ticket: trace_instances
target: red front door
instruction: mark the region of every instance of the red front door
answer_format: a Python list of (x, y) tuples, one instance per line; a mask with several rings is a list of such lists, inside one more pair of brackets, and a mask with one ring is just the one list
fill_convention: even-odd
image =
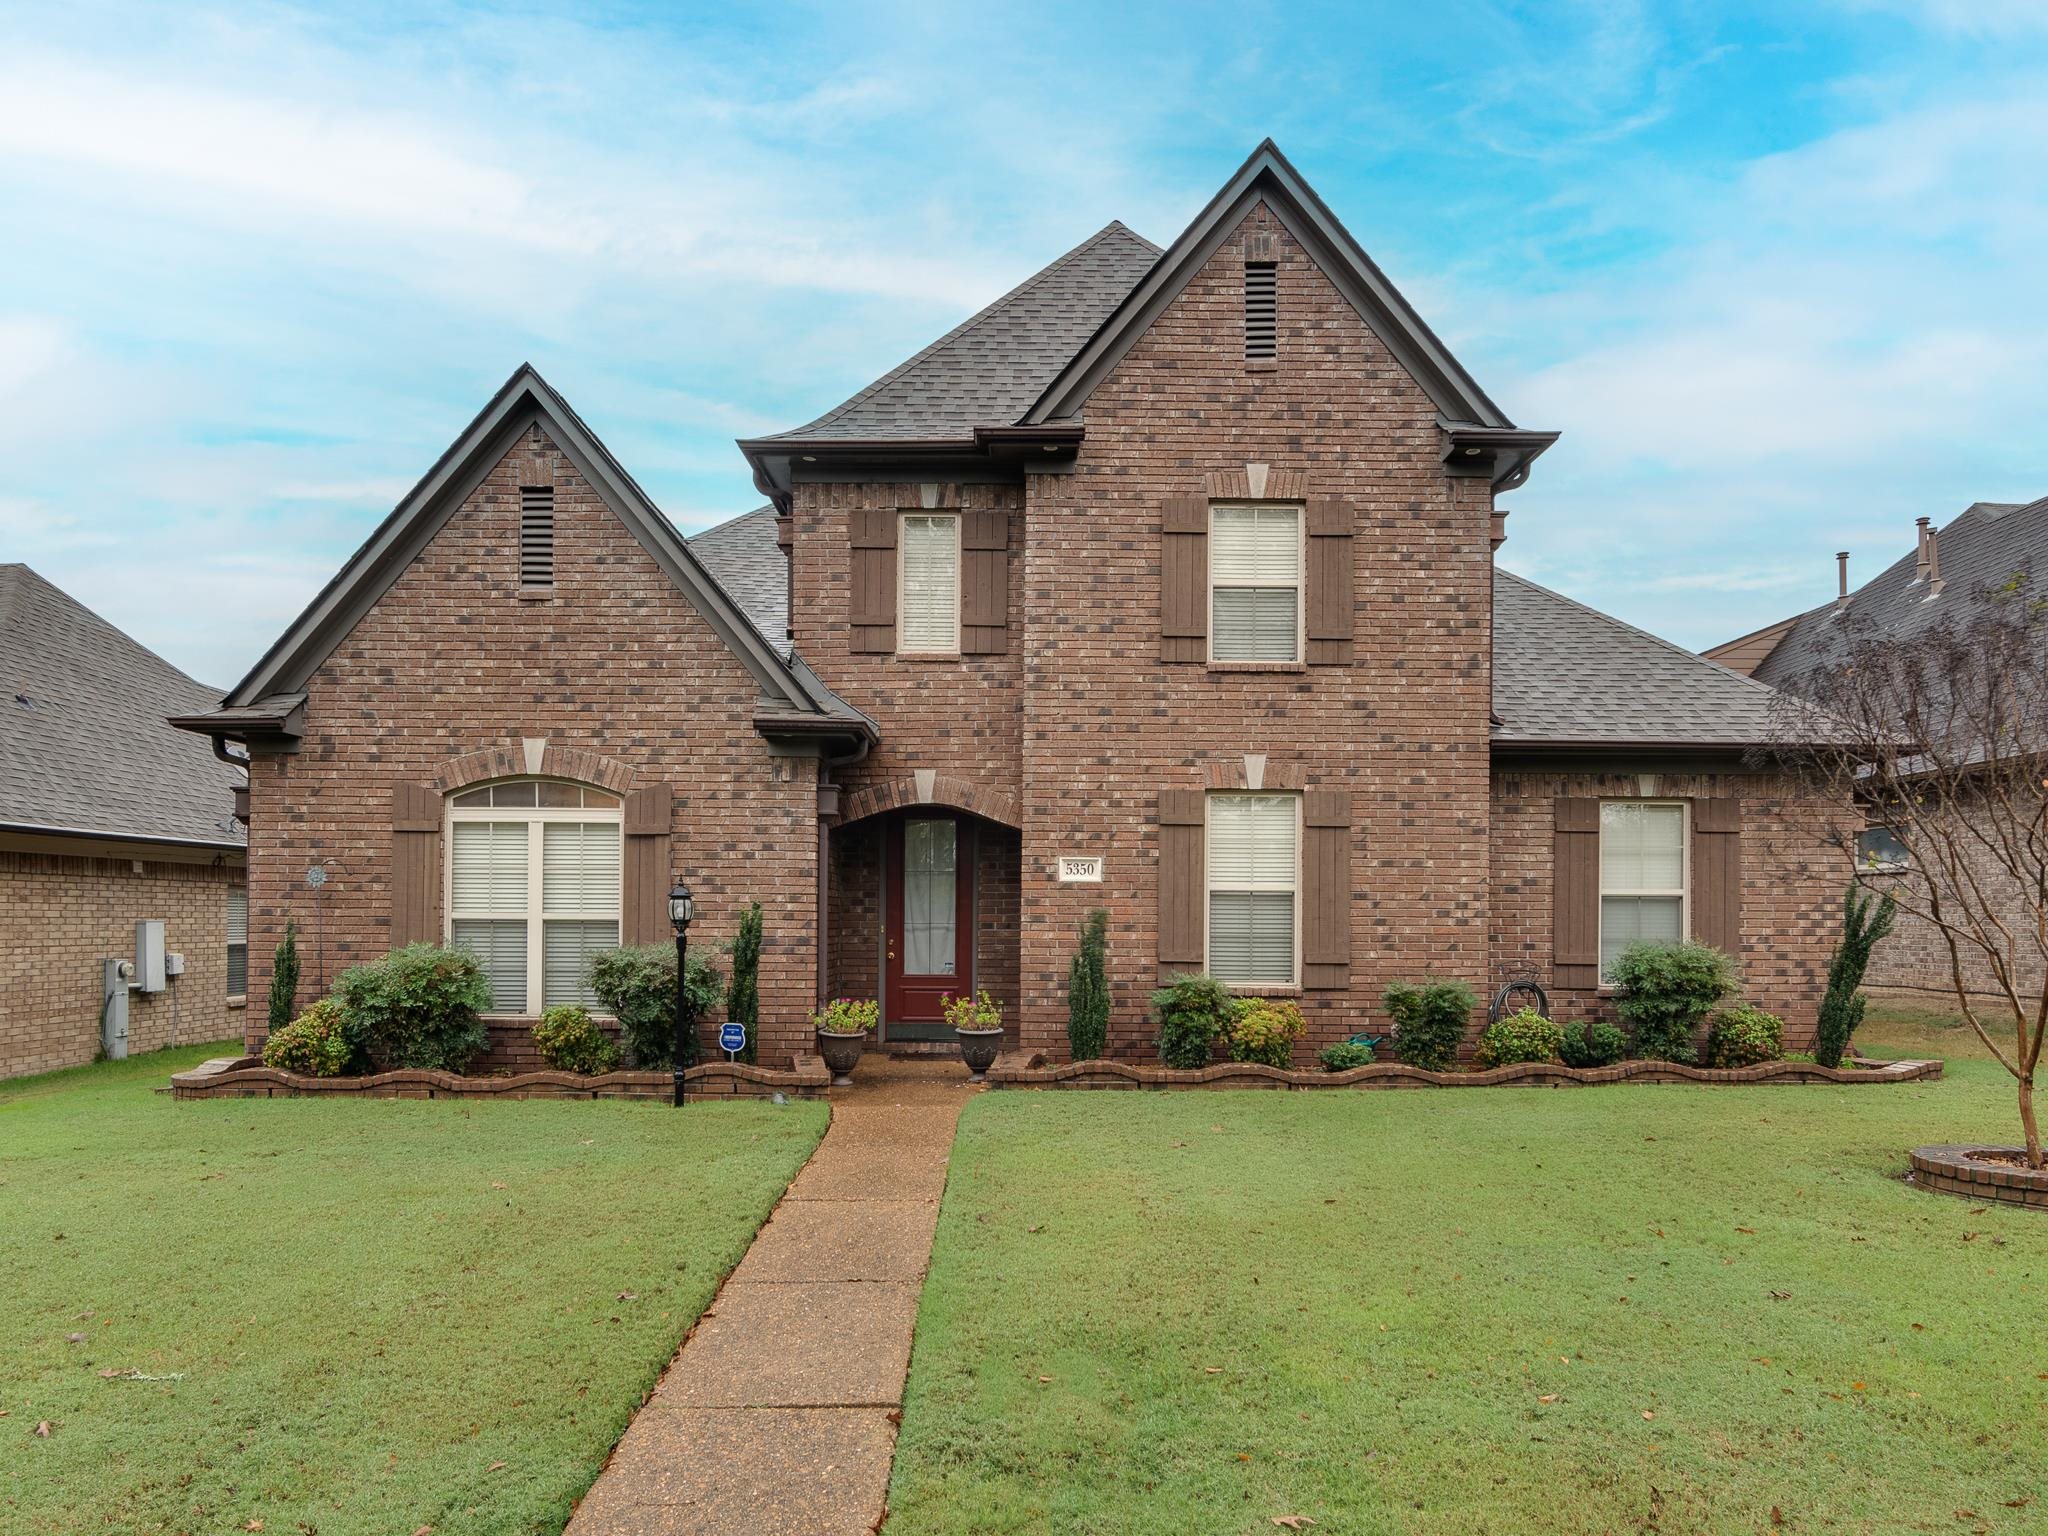
[(887, 838), (884, 921), (884, 1020), (889, 1025), (931, 1025), (943, 1022), (942, 999), (948, 994), (963, 994), (971, 988), (973, 824), (944, 813), (919, 814), (914, 812), (895, 819)]

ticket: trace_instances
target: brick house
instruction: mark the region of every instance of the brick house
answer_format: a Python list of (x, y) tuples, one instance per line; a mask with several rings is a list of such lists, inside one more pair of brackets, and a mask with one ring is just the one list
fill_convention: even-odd
[[(1917, 519), (1915, 546), (1859, 589), (1849, 589), (1847, 552), (1838, 555), (1838, 596), (1834, 601), (1724, 643), (1706, 654), (1779, 690), (1800, 694), (1817, 675), (1840, 661), (1849, 634), (1909, 639), (2023, 571), (2048, 574), (2048, 497), (2026, 504), (1977, 502), (1939, 529), (1928, 516)], [(1937, 929), (1924, 919), (1902, 912), (1892, 935), (1874, 952), (1867, 980), (1872, 991), (1952, 996), (1951, 956)], [(1904, 868), (1908, 853), (1900, 838), (1874, 816), (1856, 848), (1858, 859), (1878, 873)], [(2015, 912), (2028, 910), (2004, 871), (1981, 849), (1972, 858), (1968, 839), (1956, 847), (1979, 890), (2013, 892)], [(1963, 950), (1965, 989), (1989, 997), (1999, 990), (1984, 957)], [(2045, 980), (2038, 957), (2015, 976), (2020, 995), (2039, 995)]]
[(806, 1014), (821, 995), (880, 997), (885, 1045), (934, 1041), (944, 993), (986, 986), (1020, 1042), (1063, 1051), (1067, 963), (1088, 910), (1110, 911), (1111, 1052), (1149, 1053), (1146, 996), (1164, 975), (1206, 967), (1241, 989), (1298, 997), (1316, 1046), (1375, 1023), (1386, 983), (1440, 973), (1489, 990), (1524, 973), (1549, 986), (1560, 1017), (1602, 1012), (1601, 960), (1633, 935), (1693, 933), (1740, 955), (1752, 996), (1809, 1031), (1827, 948), (1828, 878), (1781, 853), (1792, 810), (1779, 777), (1742, 759), (1765, 734), (1771, 690), (1494, 567), (1510, 491), (1556, 434), (1517, 428), (1465, 372), (1276, 148), (1263, 144), (1167, 249), (1113, 223), (863, 391), (803, 427), (740, 444), (770, 505), (685, 541), (544, 379), (524, 367), (221, 706), (180, 722), (252, 753), (252, 921), (258, 950), (304, 899), (297, 872), (324, 861), (335, 965), (416, 937), (472, 944), (500, 984), (502, 1053), (541, 1004), (572, 996), (589, 946), (667, 937), (659, 897), (682, 872), (716, 941), (750, 898), (767, 908), (761, 999), (764, 1062), (807, 1049)]
[[(125, 1012), (128, 1033), (113, 1048), (140, 1051), (238, 1033), (246, 983), (245, 834), (234, 813), (244, 774), (163, 721), (166, 708), (199, 709), (219, 698), (20, 563), (0, 565), (0, 1079), (91, 1062)], [(110, 986), (103, 965), (108, 959), (140, 962), (132, 982)], [(159, 924), (138, 954), (137, 923)], [(180, 960), (153, 965), (151, 952)]]

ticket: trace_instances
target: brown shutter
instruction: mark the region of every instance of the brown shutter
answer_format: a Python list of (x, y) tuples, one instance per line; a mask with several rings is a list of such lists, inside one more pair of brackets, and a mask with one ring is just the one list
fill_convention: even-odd
[(1203, 967), (1205, 930), (1204, 851), (1205, 796), (1200, 790), (1161, 790), (1158, 809), (1159, 835), (1158, 959), (1163, 970), (1199, 970)]
[(1306, 661), (1311, 664), (1348, 664), (1353, 660), (1354, 614), (1356, 603), (1356, 584), (1353, 551), (1354, 514), (1349, 503), (1335, 500), (1312, 500), (1307, 503), (1305, 525), (1305, 613)]
[(1209, 509), (1206, 498), (1194, 496), (1167, 499), (1162, 512), (1161, 592), (1161, 660), (1169, 662), (1204, 662), (1207, 658), (1208, 626), (1208, 571), (1207, 548)]
[(1692, 802), (1692, 858), (1690, 918), (1691, 937), (1716, 947), (1739, 960), (1741, 953), (1741, 801), (1731, 798), (1698, 799)]
[(396, 947), (416, 942), (441, 944), (443, 936), (441, 924), (443, 803), (440, 794), (430, 785), (403, 782), (392, 785), (392, 842), (390, 880), (391, 942)]
[(1303, 987), (1308, 990), (1340, 990), (1349, 987), (1352, 932), (1351, 913), (1351, 796), (1342, 790), (1310, 790), (1303, 794), (1302, 937)]
[(1009, 549), (1009, 514), (1002, 511), (969, 511), (961, 514), (961, 586), (962, 618), (961, 647), (963, 654), (1000, 654), (1008, 649), (1007, 632)]
[(671, 784), (661, 783), (633, 790), (624, 797), (624, 841), (622, 879), (622, 941), (628, 945), (666, 942), (672, 934), (667, 914), (667, 896), (670, 886), (670, 842), (674, 798)]
[(1599, 950), (1599, 849), (1600, 801), (1589, 798), (1557, 798), (1554, 808), (1552, 985), (1562, 989), (1592, 991), (1598, 986)]
[(896, 647), (897, 597), (897, 513), (892, 509), (854, 509), (849, 513), (850, 551), (849, 623), (851, 628), (850, 650), (859, 653), (893, 653)]

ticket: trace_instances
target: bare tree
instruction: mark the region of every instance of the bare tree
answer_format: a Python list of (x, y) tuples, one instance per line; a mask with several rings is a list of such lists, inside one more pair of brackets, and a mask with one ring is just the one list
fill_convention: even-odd
[[(1894, 897), (1902, 917), (1921, 920), (1946, 948), (1951, 986), (1962, 1015), (2016, 1082), (2028, 1164), (2044, 1166), (2032, 1091), (2048, 1024), (2048, 604), (2024, 569), (1999, 587), (1943, 595), (1936, 586), (1911, 622), (1881, 632), (1841, 613), (1825, 664), (1811, 672), (1779, 711), (1775, 746), (1818, 791), (1811, 803), (1831, 806), (1818, 840), (1842, 854), (1852, 879)], [(1899, 846), (1875, 850), (1859, 837), (1869, 828), (1886, 828)]]

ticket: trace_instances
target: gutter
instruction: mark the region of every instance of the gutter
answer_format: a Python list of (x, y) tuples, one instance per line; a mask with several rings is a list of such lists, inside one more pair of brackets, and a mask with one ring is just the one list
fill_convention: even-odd
[(17, 822), (0, 822), (0, 832), (57, 837), (153, 844), (234, 851), (246, 851), (246, 842), (183, 837), (148, 832), (69, 827)]

